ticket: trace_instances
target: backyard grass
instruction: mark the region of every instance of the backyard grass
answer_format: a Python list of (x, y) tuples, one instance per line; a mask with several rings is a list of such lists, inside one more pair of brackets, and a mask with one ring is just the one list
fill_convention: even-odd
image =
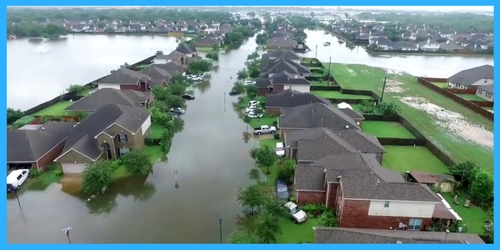
[(429, 151), (426, 147), (420, 146), (412, 147), (414, 146), (384, 146), (386, 152), (383, 157), (382, 166), (395, 170), (401, 173), (408, 171), (424, 171), (430, 173), (441, 174), (445, 174), (449, 172), (448, 167), (443, 163)]
[(71, 103), (67, 101), (61, 101), (38, 112), (33, 115), (38, 116), (62, 116), (66, 115), (66, 111), (64, 109), (70, 106)]
[(275, 116), (264, 116), (261, 118), (255, 118), (250, 121), (249, 125), (253, 128), (259, 127), (263, 125), (266, 125), (273, 126), (273, 123), (277, 121), (277, 117)]
[(400, 105), (400, 114), (411, 123), (414, 127), (428, 138), (434, 144), (453, 159), (456, 163), (470, 161), (489, 172), (493, 173), (493, 150), (467, 141), (460, 136), (456, 135), (445, 126), (436, 125), (437, 117), (421, 110), (416, 109), (405, 104), (398, 99), (401, 97), (418, 97), (423, 98), (443, 109), (461, 114), (465, 119), (483, 127), (487, 130), (493, 132), (493, 122), (467, 108), (457, 104), (452, 100), (418, 83), (416, 77), (409, 75), (390, 72), (384, 69), (365, 65), (332, 63), (331, 68), (331, 74), (342, 88), (351, 89), (370, 90), (380, 95), (384, 78), (386, 75), (388, 80), (399, 82), (402, 91), (396, 92), (387, 91), (384, 95), (384, 101), (393, 102)]
[(46, 189), (50, 184), (59, 182), (59, 181), (62, 177), (62, 176), (59, 172), (59, 175), (57, 170), (59, 170), (60, 169), (56, 163), (52, 163), (51, 165), (47, 167), (45, 171), (41, 173), (38, 177), (34, 178), (30, 177), (26, 183), (26, 184), (21, 187), (21, 191), (23, 190), (42, 191)]
[(312, 87), (313, 86), (330, 86), (330, 83), (327, 81), (310, 81)]
[(124, 166), (119, 166), (113, 173), (111, 177), (112, 180), (115, 180), (131, 176), (131, 174), (127, 172), (127, 171)]
[(325, 98), (336, 99), (374, 99), (370, 96), (362, 95), (344, 94), (339, 91), (311, 91), (311, 94), (313, 94), (319, 97)]
[(214, 51), (212, 47), (197, 47), (198, 52), (212, 52)]
[(486, 100), (476, 95), (472, 94), (457, 94), (457, 96), (461, 97), (463, 99), (470, 101), (486, 101)]
[(161, 138), (164, 132), (167, 132), (166, 128), (163, 127), (159, 125), (152, 125), (151, 128), (151, 138), (155, 138), (156, 139)]
[[(276, 163), (272, 166), (269, 169), (269, 174), (263, 174), (266, 176), (267, 180), (266, 182), (268, 186), (274, 187), (276, 184), (278, 168), (279, 168), (278, 161), (276, 161)], [(262, 148), (262, 146), (267, 145), (272, 148), (274, 149), (276, 147), (276, 143), (282, 141), (272, 138), (270, 139), (263, 139), (259, 141), (259, 144)], [(265, 172), (265, 170), (266, 169), (261, 169), (264, 170), (263, 172)]]
[(411, 139), (415, 138), (403, 125), (397, 122), (373, 121), (364, 121), (362, 125), (362, 131), (366, 133), (370, 134), (376, 137), (385, 138), (402, 138), (407, 139), (407, 138)]
[(473, 233), (481, 235), (485, 235), (484, 221), (487, 217), (487, 213), (480, 208), (475, 206), (472, 203), (469, 208), (462, 206), (465, 202), (466, 198), (464, 195), (458, 197), (459, 205), (455, 204), (454, 199), (450, 193), (441, 193), (442, 197), (448, 202), (455, 212), (457, 212), (462, 219), (462, 225), (465, 225), (465, 233)]
[(319, 219), (310, 217), (307, 221), (301, 224), (295, 224), (288, 218), (283, 217), (280, 220), (281, 231), (282, 230), (281, 234), (277, 235), (277, 243), (282, 244), (287, 244), (310, 243), (314, 243), (314, 233), (313, 226), (319, 226)]
[(444, 89), (445, 88), (447, 87), (447, 82), (431, 82), (432, 84)]
[(158, 161), (163, 155), (164, 157), (164, 153), (161, 147), (162, 146), (146, 146), (144, 149), (144, 150), (150, 157), (152, 162), (154, 163)]

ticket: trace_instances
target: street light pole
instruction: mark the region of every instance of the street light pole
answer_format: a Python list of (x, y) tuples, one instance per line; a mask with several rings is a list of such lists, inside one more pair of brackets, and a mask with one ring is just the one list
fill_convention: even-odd
[(380, 99), (380, 102), (383, 102), (383, 98), (385, 90), (386, 84), (387, 75), (386, 77), (385, 75), (384, 79), (382, 91)]
[(222, 221), (224, 220), (220, 219), (219, 220), (219, 227), (220, 241), (221, 245), (222, 243)]
[(63, 228), (62, 231), (66, 234), (68, 241), (69, 244), (71, 244), (70, 231), (72, 228), (73, 227), (66, 227), (68, 228)]

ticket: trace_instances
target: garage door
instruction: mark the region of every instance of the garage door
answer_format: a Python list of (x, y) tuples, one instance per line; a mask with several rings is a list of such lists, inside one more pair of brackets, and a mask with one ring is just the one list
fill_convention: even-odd
[(62, 165), (62, 168), (65, 174), (76, 174), (81, 173), (83, 172), (85, 168), (85, 164), (81, 163), (65, 163), (60, 165)]

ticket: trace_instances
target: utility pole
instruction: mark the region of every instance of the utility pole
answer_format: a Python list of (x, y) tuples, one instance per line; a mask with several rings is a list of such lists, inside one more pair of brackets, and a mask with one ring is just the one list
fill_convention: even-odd
[(62, 231), (66, 234), (68, 241), (69, 244), (71, 244), (70, 231), (72, 228), (73, 227), (66, 227), (68, 228), (63, 228)]
[(386, 82), (387, 76), (385, 76), (384, 79), (382, 91), (380, 99), (380, 104), (383, 100), (384, 92), (385, 92)]
[(327, 81), (330, 81), (331, 71), (331, 58), (330, 56), (329, 61), (328, 76)]
[(220, 219), (219, 220), (219, 228), (220, 240), (220, 244), (222, 244), (222, 221), (224, 220)]
[(318, 46), (317, 44), (316, 47), (315, 58), (317, 58)]

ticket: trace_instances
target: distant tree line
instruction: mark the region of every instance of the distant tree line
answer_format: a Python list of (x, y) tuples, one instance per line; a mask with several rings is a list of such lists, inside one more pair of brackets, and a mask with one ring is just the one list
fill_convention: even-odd
[(414, 26), (422, 27), (424, 24), (428, 27), (437, 27), (441, 29), (449, 29), (465, 33), (476, 32), (493, 33), (494, 27), (494, 17), (485, 15), (469, 13), (434, 13), (426, 14), (394, 13), (384, 13), (376, 14), (364, 12), (357, 15), (356, 17), (360, 19), (373, 19), (377, 21), (385, 21), (395, 23), (401, 27), (410, 26), (410, 28)]
[(64, 27), (54, 24), (49, 24), (45, 26), (43, 25), (30, 22), (20, 22), (22, 23), (10, 24), (7, 25), (7, 35), (15, 35), (18, 37), (26, 37), (35, 38), (40, 37), (49, 38), (57, 38), (63, 35), (66, 35), (67, 33)]

